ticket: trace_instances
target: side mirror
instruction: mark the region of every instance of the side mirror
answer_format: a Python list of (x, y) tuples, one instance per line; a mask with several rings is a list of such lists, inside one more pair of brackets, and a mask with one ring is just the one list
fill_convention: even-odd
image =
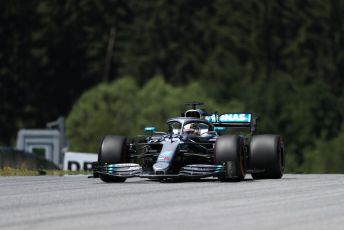
[(154, 127), (145, 127), (144, 130), (145, 133), (152, 133), (156, 132), (156, 128)]

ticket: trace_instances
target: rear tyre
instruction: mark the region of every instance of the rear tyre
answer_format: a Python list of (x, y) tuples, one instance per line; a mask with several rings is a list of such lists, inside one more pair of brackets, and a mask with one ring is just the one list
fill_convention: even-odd
[(253, 136), (250, 145), (250, 153), (249, 157), (250, 161), (250, 168), (259, 170), (264, 169), (264, 172), (254, 173), (251, 174), (254, 179), (279, 179), (283, 176), (284, 168), (284, 148), (282, 138), (278, 135), (256, 135), (258, 136)]
[(226, 166), (225, 175), (223, 175), (218, 177), (220, 181), (240, 181), (244, 179), (245, 175), (244, 161), (243, 150), (243, 144), (242, 139), (238, 136), (232, 135), (223, 136), (219, 137), (216, 141), (215, 148), (215, 164), (222, 164)]
[[(103, 140), (100, 146), (98, 154), (98, 159), (99, 165), (112, 164), (123, 163), (127, 162), (127, 140), (125, 137), (119, 136), (106, 136)], [(127, 179), (126, 178), (116, 177), (111, 177), (113, 176), (99, 174), (100, 179), (105, 182), (123, 182)]]

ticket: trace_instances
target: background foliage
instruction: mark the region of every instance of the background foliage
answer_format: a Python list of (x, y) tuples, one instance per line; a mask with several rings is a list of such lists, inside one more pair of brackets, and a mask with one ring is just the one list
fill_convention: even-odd
[(141, 131), (143, 126), (154, 123), (160, 128), (166, 118), (179, 114), (183, 108), (183, 102), (189, 100), (205, 101), (208, 111), (253, 111), (260, 115), (259, 130), (266, 133), (282, 133), (287, 146), (288, 166), (289, 171), (328, 172), (343, 172), (344, 154), (342, 150), (344, 106), (344, 59), (344, 2), (332, 0), (286, 0), (282, 1), (262, 0), (216, 0), (212, 1), (202, 0), (146, 0), (142, 1), (124, 0), (95, 1), (90, 0), (3, 0), (0, 9), (0, 90), (1, 94), (0, 113), (0, 144), (13, 145), (18, 128), (38, 128), (61, 115), (67, 116), (67, 132), (71, 149), (81, 151), (96, 151), (98, 141), (104, 133), (116, 133), (130, 136)]

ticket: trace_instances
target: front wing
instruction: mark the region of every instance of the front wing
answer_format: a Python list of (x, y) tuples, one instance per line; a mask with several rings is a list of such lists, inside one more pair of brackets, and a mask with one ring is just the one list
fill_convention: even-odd
[(144, 173), (142, 168), (139, 164), (129, 163), (127, 164), (111, 164), (100, 166), (93, 164), (94, 175), (106, 175), (108, 176), (124, 178), (137, 177), (153, 179), (183, 178), (196, 179), (209, 177), (214, 176), (219, 176), (225, 174), (225, 165), (215, 165), (199, 164), (187, 165), (181, 168), (178, 174), (158, 174), (160, 175), (152, 174), (148, 174)]

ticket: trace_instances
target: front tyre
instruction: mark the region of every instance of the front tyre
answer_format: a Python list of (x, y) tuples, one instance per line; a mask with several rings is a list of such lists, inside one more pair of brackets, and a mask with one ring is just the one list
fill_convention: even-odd
[(126, 178), (122, 177), (114, 177), (107, 175), (99, 175), (99, 177), (103, 182), (110, 183), (117, 183), (115, 182), (119, 183), (127, 181), (126, 180)]
[(244, 161), (243, 150), (243, 143), (242, 139), (238, 136), (234, 135), (224, 135), (226, 136), (221, 136), (216, 140), (215, 149), (215, 164), (225, 165), (226, 169), (225, 170), (225, 174), (218, 177), (220, 181), (240, 181), (244, 179), (245, 175)]
[(284, 168), (284, 148), (282, 138), (278, 135), (256, 135), (258, 136), (253, 136), (250, 145), (250, 156), (249, 154), (250, 168), (253, 169), (264, 170), (264, 172), (253, 173), (251, 174), (254, 179), (279, 179), (283, 176)]
[[(102, 141), (99, 149), (98, 156), (98, 161), (99, 165), (103, 166), (107, 164), (112, 164), (123, 163), (127, 162), (128, 155), (127, 146), (127, 138), (120, 136), (106, 136)], [(105, 182), (123, 182), (127, 179), (126, 178), (116, 177), (111, 176), (102, 174), (99, 174), (100, 179)]]

